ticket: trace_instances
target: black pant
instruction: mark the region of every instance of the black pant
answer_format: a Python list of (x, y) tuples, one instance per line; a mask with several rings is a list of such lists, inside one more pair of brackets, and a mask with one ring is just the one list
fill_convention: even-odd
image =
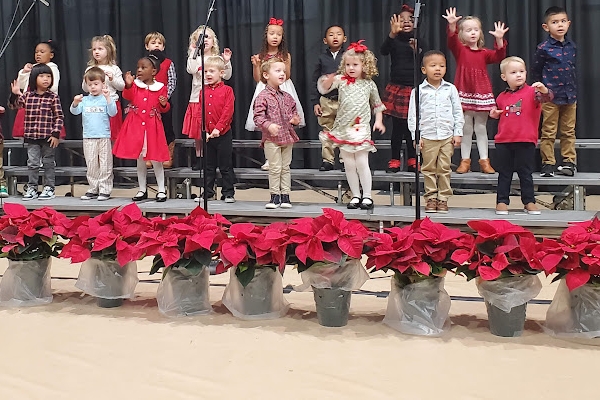
[[(172, 109), (171, 107), (166, 113), (162, 113), (161, 116), (164, 130), (167, 144), (168, 144), (172, 143), (175, 139), (175, 135), (173, 127), (172, 114)], [(172, 103), (171, 106), (172, 107)]]
[(209, 140), (206, 147), (206, 162), (207, 196), (211, 198), (214, 194), (214, 187), (216, 176), (216, 168), (219, 168), (222, 178), (222, 197), (234, 196), (234, 183), (235, 177), (232, 165), (232, 133), (229, 131)]
[(533, 179), (532, 175), (535, 161), (535, 144), (531, 143), (516, 142), (514, 143), (496, 143), (495, 148), (495, 160), (494, 167), (498, 173), (497, 203), (509, 204), (509, 196), (513, 173), (517, 172), (520, 181), (521, 199), (524, 205), (531, 203), (535, 203)]
[(409, 130), (407, 121), (408, 120), (394, 117), (391, 117), (393, 125), (392, 133), (391, 138), (391, 148), (392, 154), (391, 158), (401, 160), (402, 145), (402, 141), (405, 140), (407, 148), (407, 159), (416, 158), (416, 151), (412, 143), (412, 138), (410, 130)]

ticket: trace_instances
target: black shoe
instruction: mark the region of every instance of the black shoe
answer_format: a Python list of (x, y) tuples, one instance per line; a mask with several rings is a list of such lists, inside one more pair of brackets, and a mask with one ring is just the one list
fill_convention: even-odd
[(134, 202), (139, 201), (145, 200), (149, 197), (148, 196), (147, 192), (139, 191), (138, 192), (132, 199)]
[(361, 209), (366, 210), (371, 210), (374, 208), (374, 204), (371, 198), (364, 198), (361, 200), (360, 207)]
[(200, 157), (196, 157), (195, 163), (193, 164), (192, 169), (194, 171), (198, 171), (202, 169), (202, 158)]
[(265, 208), (268, 209), (276, 209), (280, 207), (281, 203), (281, 198), (279, 194), (271, 194), (271, 197), (269, 203), (266, 204)]
[(554, 169), (554, 165), (548, 164), (543, 164), (541, 169), (540, 176), (543, 177), (553, 177), (555, 176)]
[(166, 202), (167, 198), (166, 193), (161, 191), (159, 191), (156, 196), (156, 201), (159, 202)]
[(361, 199), (357, 197), (353, 197), (350, 201), (347, 206), (348, 209), (356, 209), (360, 208), (361, 204)]
[(341, 166), (341, 172), (345, 172), (345, 166), (343, 163)]
[(333, 164), (329, 163), (330, 162), (323, 161), (321, 167), (320, 165), (319, 171), (329, 171), (334, 169), (334, 168)]
[(576, 166), (574, 163), (568, 162), (564, 162), (560, 167), (559, 165), (557, 169), (560, 174), (568, 176), (574, 176), (574, 175), (576, 171)]
[(281, 196), (281, 200), (280, 207), (283, 208), (292, 208), (292, 205), (290, 199), (289, 194), (282, 194)]

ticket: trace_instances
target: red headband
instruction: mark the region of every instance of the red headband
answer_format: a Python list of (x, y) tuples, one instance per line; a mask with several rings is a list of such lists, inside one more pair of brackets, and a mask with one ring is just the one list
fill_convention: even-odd
[(409, 6), (405, 4), (403, 4), (401, 8), (401, 12), (409, 12), (414, 15), (414, 9)]
[(272, 17), (271, 17), (269, 21), (269, 25), (275, 25), (282, 26), (283, 24), (283, 20), (281, 19), (276, 19)]
[(368, 50), (367, 46), (361, 43), (364, 42), (364, 39), (359, 40), (359, 41), (352, 43), (348, 46), (348, 50), (353, 50), (357, 53), (362, 53)]

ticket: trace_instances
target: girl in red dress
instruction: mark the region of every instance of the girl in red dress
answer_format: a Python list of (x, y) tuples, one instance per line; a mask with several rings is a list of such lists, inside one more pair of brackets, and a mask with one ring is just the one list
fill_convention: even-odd
[[(456, 15), (456, 8), (449, 8), (444, 17), (448, 22), (448, 46), (455, 58), (457, 66), (454, 84), (458, 90), (464, 114), (465, 122), (461, 147), (461, 163), (455, 172), (460, 173), (470, 172), (471, 158), (472, 136), (475, 131), (479, 158), (480, 170), (484, 173), (495, 173), (488, 158), (488, 141), (486, 125), (489, 112), (495, 106), (495, 101), (490, 80), (487, 71), (487, 64), (500, 63), (506, 56), (506, 42), (503, 38), (508, 28), (501, 22), (496, 22), (494, 30), (488, 32), (495, 37), (494, 50), (484, 48), (484, 34), (479, 18), (471, 16), (464, 17)], [(460, 23), (457, 31), (457, 22), (462, 19)]]
[(167, 87), (162, 83), (156, 81), (155, 77), (160, 67), (158, 59), (155, 55), (151, 54), (138, 60), (135, 81), (129, 70), (125, 75), (125, 89), (122, 96), (130, 102), (125, 111), (126, 117), (113, 149), (113, 154), (122, 159), (137, 159), (137, 171), (139, 190), (132, 200), (139, 201), (147, 199), (147, 168), (145, 163), (146, 159), (152, 162), (158, 188), (156, 201), (163, 202), (167, 199), (165, 186), (164, 169), (162, 163), (169, 160), (169, 151), (160, 114), (167, 112), (170, 108), (167, 98)]

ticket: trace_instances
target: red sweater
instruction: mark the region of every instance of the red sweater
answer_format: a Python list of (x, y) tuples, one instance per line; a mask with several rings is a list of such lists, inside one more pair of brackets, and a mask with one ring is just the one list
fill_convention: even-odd
[(499, 119), (498, 130), (494, 139), (496, 143), (509, 143), (520, 142), (533, 143), (537, 144), (539, 123), (541, 115), (541, 103), (551, 101), (553, 97), (552, 90), (545, 94), (536, 92), (534, 88), (526, 84), (514, 91), (507, 89), (499, 95), (496, 101), (498, 109), (503, 111)]
[(235, 99), (232, 87), (225, 85), (222, 81), (214, 85), (206, 85), (205, 90), (206, 97), (205, 104), (206, 109), (205, 110), (207, 118), (206, 125), (206, 131), (210, 134), (214, 129), (218, 129), (221, 136), (230, 130), (234, 112), (234, 103)]

